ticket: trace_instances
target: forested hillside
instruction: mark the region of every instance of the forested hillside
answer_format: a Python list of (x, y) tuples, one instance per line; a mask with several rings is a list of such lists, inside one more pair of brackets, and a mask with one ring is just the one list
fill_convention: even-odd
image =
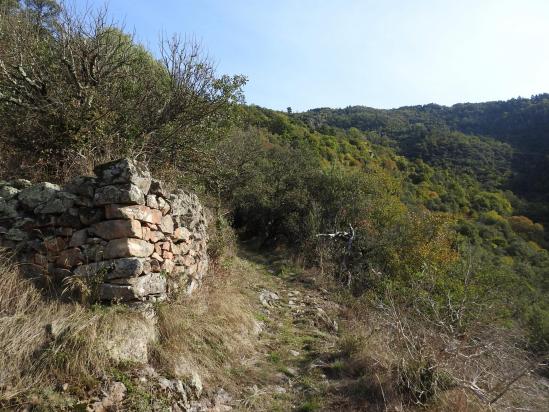
[[(392, 278), (390, 283), (402, 281), (406, 287), (418, 288), (411, 280), (431, 265), (435, 266), (442, 295), (449, 294), (459, 276), (454, 271), (461, 262), (474, 261), (480, 282), (472, 292), (480, 304), (477, 315), (520, 319), (530, 325), (533, 339), (544, 347), (547, 341), (549, 257), (547, 253), (547, 234), (537, 218), (542, 214), (537, 204), (515, 194), (506, 185), (513, 174), (512, 161), (516, 148), (491, 138), (474, 136), (451, 130), (433, 119), (430, 127), (420, 124), (404, 125), (400, 111), (388, 112), (378, 111), (387, 126), (365, 132), (353, 127), (342, 129), (328, 123), (365, 125), (351, 115), (346, 116), (337, 111), (321, 109), (301, 114), (289, 115), (255, 107), (245, 109), (247, 123), (259, 128), (265, 137), (267, 162), (264, 171), (254, 169), (253, 191), (254, 203), (242, 186), (231, 195), (235, 204), (235, 223), (269, 238), (281, 237), (306, 248), (318, 233), (333, 232), (352, 224), (362, 236), (357, 239), (355, 261), (348, 259), (346, 265), (357, 264), (352, 282), (358, 294), (378, 285), (371, 273), (383, 273)], [(257, 179), (267, 179), (262, 185), (257, 184)], [(359, 113), (368, 118), (368, 109)], [(420, 252), (426, 253), (423, 259), (417, 259)], [(456, 289), (458, 296), (467, 291)], [(280, 177), (272, 171), (281, 169)], [(321, 122), (322, 113), (328, 113)]]
[[(433, 104), (407, 107), (389, 110), (380, 110), (359, 106), (342, 109), (316, 109), (299, 114), (299, 118), (315, 129), (324, 127), (357, 128), (365, 132), (376, 132), (393, 141), (398, 151), (404, 155), (422, 159), (429, 163), (452, 168), (457, 173), (474, 173), (479, 181), (493, 184), (502, 189), (509, 189), (529, 201), (528, 212), (540, 220), (547, 221), (549, 214), (547, 207), (549, 187), (543, 177), (549, 167), (549, 143), (547, 126), (549, 122), (549, 94), (540, 94), (529, 99), (521, 98), (498, 102), (456, 104), (450, 107)], [(493, 180), (487, 179), (486, 170), (471, 169), (471, 161), (479, 167), (484, 163), (489, 162)]]

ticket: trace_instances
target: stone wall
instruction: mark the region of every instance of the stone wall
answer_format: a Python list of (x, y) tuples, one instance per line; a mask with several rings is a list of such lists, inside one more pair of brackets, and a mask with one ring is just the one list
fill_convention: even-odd
[(142, 165), (127, 158), (96, 167), (94, 177), (79, 177), (63, 186), (46, 183), (32, 184), (27, 180), (0, 181), (0, 246), (16, 251), (20, 259), (24, 272), (33, 276), (52, 276), (60, 280), (75, 276), (95, 287), (99, 300), (124, 302), (164, 300), (179, 290), (190, 294), (208, 270), (206, 221), (204, 211), (196, 195), (183, 191), (168, 194), (160, 181), (151, 178), (149, 171)]

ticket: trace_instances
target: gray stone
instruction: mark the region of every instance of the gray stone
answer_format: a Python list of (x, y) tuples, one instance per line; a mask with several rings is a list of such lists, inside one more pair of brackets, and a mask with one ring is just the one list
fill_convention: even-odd
[[(188, 398), (187, 389), (181, 380), (175, 379), (171, 381), (171, 385), (172, 389), (173, 390), (179, 393), (181, 399), (184, 405), (188, 405)], [(188, 409), (187, 407), (186, 410)]]
[(166, 189), (163, 182), (159, 180), (155, 179), (152, 179), (151, 184), (149, 191), (150, 194), (166, 197), (170, 194), (169, 193)]
[(88, 238), (88, 233), (87, 229), (81, 229), (81, 230), (74, 232), (72, 236), (70, 241), (69, 246), (73, 247), (77, 247), (81, 246), (85, 244)]
[(185, 291), (187, 295), (191, 295), (199, 286), (199, 282), (197, 279), (193, 278), (189, 278), (187, 282), (186, 289), (186, 291)]
[(15, 228), (11, 228), (6, 234), (4, 237), (9, 240), (15, 241), (16, 242), (20, 242), (25, 240), (28, 238), (28, 234), (25, 232), (19, 229)]
[(158, 206), (162, 213), (162, 214), (166, 215), (165, 214), (169, 213), (170, 209), (171, 209), (170, 205), (164, 198), (159, 196), (160, 197), (157, 197)]
[(0, 189), (0, 198), (9, 199), (10, 199), (15, 196), (20, 192), (20, 190), (14, 187), (10, 186), (1, 186)]
[(85, 260), (89, 262), (95, 262), (102, 261), (105, 257), (105, 250), (106, 246), (101, 244), (86, 244), (81, 247)]
[(85, 176), (81, 176), (74, 179), (63, 187), (65, 191), (73, 194), (83, 196), (91, 199), (94, 196), (95, 188), (97, 184), (97, 179), (94, 177)]
[(79, 213), (79, 209), (75, 208), (70, 208), (55, 218), (56, 225), (66, 227), (70, 227), (74, 229), (82, 229), (82, 223), (80, 219)]
[(159, 205), (157, 199), (158, 198), (154, 195), (147, 195), (146, 198), (146, 205), (151, 208), (155, 209), (159, 209)]
[(191, 237), (191, 233), (187, 228), (183, 227), (179, 227), (175, 230), (173, 235), (176, 240), (181, 240), (185, 242), (189, 241)]
[(123, 301), (140, 300), (149, 295), (163, 294), (166, 290), (166, 278), (160, 274), (152, 273), (147, 275), (120, 280), (114, 280), (117, 282), (124, 282), (124, 284), (119, 284), (105, 283), (101, 285), (100, 292), (100, 296), (101, 300), (118, 300)]
[(29, 209), (34, 209), (39, 205), (48, 201), (55, 197), (57, 193), (61, 190), (60, 186), (52, 184), (47, 182), (43, 182), (31, 186), (24, 189), (20, 192), (18, 197), (21, 204)]
[(145, 319), (147, 318), (139, 316), (133, 317), (131, 322), (123, 317), (114, 317), (112, 327), (108, 328), (108, 332), (104, 338), (99, 340), (99, 344), (103, 346), (105, 352), (110, 358), (116, 362), (128, 362), (144, 364), (148, 362), (149, 347), (155, 343), (158, 339), (158, 333), (153, 320)]
[(161, 241), (165, 239), (165, 235), (160, 231), (155, 231), (151, 230), (148, 234), (148, 240), (149, 240), (154, 243)]
[(32, 186), (32, 184), (29, 180), (23, 179), (15, 179), (9, 184), (12, 186), (16, 188), (21, 190), (26, 188)]
[(6, 200), (7, 199), (0, 198), (0, 218), (14, 218), (18, 216), (17, 210), (18, 202), (16, 199)]
[(94, 276), (100, 272), (106, 280), (122, 278), (129, 278), (141, 275), (143, 273), (150, 272), (150, 263), (142, 258), (122, 258), (111, 260), (98, 262), (80, 266), (74, 270), (76, 275), (83, 276)]
[(154, 245), (142, 239), (128, 238), (121, 239), (114, 239), (109, 241), (105, 250), (105, 258), (108, 259), (124, 257), (149, 257), (154, 251)]
[(106, 219), (134, 219), (153, 224), (158, 224), (161, 222), (162, 216), (161, 212), (143, 205), (126, 205), (128, 206), (113, 204), (105, 207)]
[(187, 384), (191, 390), (193, 395), (195, 399), (199, 399), (201, 397), (203, 390), (203, 386), (202, 381), (200, 377), (197, 373), (193, 371), (189, 379), (188, 380)]
[(168, 234), (172, 234), (174, 231), (174, 223), (172, 218), (169, 214), (165, 216), (164, 215), (160, 223), (160, 230), (165, 233)]
[(140, 296), (145, 296), (151, 294), (159, 294), (165, 292), (165, 287), (166, 281), (165, 276), (160, 273), (151, 273), (140, 276), (136, 276), (127, 278), (119, 278), (113, 279), (108, 283), (119, 285), (125, 285), (134, 287), (137, 291), (136, 293)]
[(39, 205), (34, 209), (34, 213), (39, 214), (58, 214), (63, 213), (69, 210), (75, 204), (76, 196), (72, 194), (64, 192), (58, 192), (56, 197), (51, 199), (44, 203)]
[(274, 306), (274, 302), (280, 300), (279, 296), (276, 293), (263, 289), (259, 295), (259, 299), (262, 305), (266, 307), (269, 307)]
[(116, 285), (104, 283), (101, 285), (99, 294), (101, 300), (108, 301), (121, 301), (119, 302), (136, 300), (138, 297), (134, 293), (132, 286), (124, 285)]
[(171, 214), (174, 216), (186, 215), (189, 211), (188, 207), (187, 206), (179, 197), (174, 195), (170, 195), (167, 199), (170, 205), (171, 209)]
[(172, 381), (164, 377), (159, 377), (158, 379), (158, 383), (159, 387), (163, 390), (171, 390), (173, 385)]
[(125, 385), (121, 382), (113, 382), (109, 387), (107, 391), (107, 396), (109, 400), (116, 404), (120, 403), (125, 398), (127, 390)]
[(133, 184), (122, 184), (118, 185), (110, 185), (99, 188), (95, 191), (94, 200), (94, 204), (100, 206), (100, 205), (117, 204), (130, 204), (145, 205), (145, 200), (144, 193), (139, 188), (139, 187)]
[(87, 207), (79, 208), (79, 216), (80, 220), (83, 224), (88, 226), (101, 221), (104, 220), (105, 216), (103, 209)]
[(98, 166), (94, 169), (95, 174), (97, 175), (101, 186), (125, 183), (130, 183), (138, 187), (144, 194), (148, 194), (152, 181), (150, 173), (144, 164), (128, 159), (121, 159), (109, 163)]

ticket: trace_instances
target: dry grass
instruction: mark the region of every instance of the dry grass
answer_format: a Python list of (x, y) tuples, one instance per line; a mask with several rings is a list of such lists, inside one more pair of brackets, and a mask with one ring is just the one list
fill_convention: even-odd
[(521, 373), (528, 368), (533, 369), (533, 361), (527, 352), (521, 349), (521, 331), (509, 329), (503, 330), (491, 325), (469, 330), (467, 334), (451, 335), (422, 321), (405, 310), (393, 307), (374, 307), (363, 302), (349, 309), (345, 325), (346, 335), (342, 338), (341, 347), (345, 360), (344, 368), (350, 380), (345, 395), (350, 410), (364, 410), (356, 405), (369, 405), (367, 410), (407, 410), (424, 409), (437, 411), (452, 410), (458, 411), (511, 410), (518, 408), (525, 410), (544, 410), (549, 402), (547, 391), (548, 380), (534, 373)]
[(158, 307), (160, 340), (154, 351), (157, 366), (169, 375), (180, 376), (195, 371), (209, 384), (222, 386), (228, 389), (234, 386), (234, 373), (253, 352), (256, 339), (256, 323), (247, 289), (243, 287), (244, 282), (249, 283), (252, 270), (244, 262), (237, 258), (228, 258), (219, 266), (215, 267), (203, 286), (190, 297), (176, 303), (164, 304)]
[(108, 336), (115, 322), (135, 315), (125, 311), (122, 317), (122, 308), (89, 308), (76, 304), (69, 304), (46, 300), (30, 280), (24, 279), (6, 253), (0, 253), (0, 403), (15, 402), (17, 398), (25, 398), (46, 388), (53, 388), (64, 383), (74, 384), (77, 388), (85, 388), (94, 382), (96, 377), (106, 369), (111, 362), (101, 342), (104, 336)]
[[(3, 252), (0, 256), (0, 406), (13, 406), (47, 390), (54, 390), (64, 383), (68, 383), (74, 396), (82, 395), (97, 386), (99, 378), (117, 366), (109, 356), (105, 342), (113, 341), (113, 330), (123, 330), (125, 325), (136, 324), (143, 319), (141, 314), (124, 306), (86, 306), (75, 303), (64, 303), (46, 299), (30, 280), (24, 279), (7, 254)], [(160, 339), (152, 350), (152, 361), (158, 369), (169, 375), (180, 376), (197, 371), (206, 383), (220, 384), (229, 389), (241, 361), (254, 351), (256, 325), (250, 300), (241, 284), (251, 271), (245, 262), (231, 257), (229, 266), (216, 268), (205, 284), (194, 295), (179, 302), (160, 304), (157, 308)]]

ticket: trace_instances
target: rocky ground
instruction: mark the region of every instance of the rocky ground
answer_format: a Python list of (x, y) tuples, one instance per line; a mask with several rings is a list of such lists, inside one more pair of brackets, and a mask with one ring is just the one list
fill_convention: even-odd
[[(150, 404), (157, 410), (221, 411), (237, 410), (266, 411), (309, 411), (323, 409), (335, 400), (332, 396), (340, 384), (338, 369), (338, 322), (339, 306), (329, 299), (328, 292), (317, 285), (315, 279), (298, 273), (288, 266), (286, 260), (249, 252), (241, 252), (241, 258), (254, 274), (249, 277), (250, 283), (242, 285), (255, 310), (257, 339), (254, 354), (231, 372), (236, 382), (232, 390), (221, 387), (203, 388), (198, 376), (191, 384), (163, 377), (150, 368), (137, 372), (137, 384), (125, 382), (133, 391), (133, 400), (118, 402), (121, 409), (138, 407), (136, 392), (150, 392), (145, 389), (146, 385), (160, 396)], [(97, 412), (111, 409), (111, 396), (107, 392), (102, 399), (97, 399), (91, 409)], [(136, 382), (136, 375), (131, 378)]]
[(257, 297), (257, 317), (259, 334), (257, 355), (243, 368), (248, 371), (242, 375), (252, 377), (232, 405), (237, 410), (268, 410), (279, 411), (296, 410), (305, 411), (322, 409), (327, 406), (328, 397), (338, 385), (337, 375), (338, 331), (338, 316), (341, 308), (329, 298), (328, 292), (318, 285), (316, 279), (297, 272), (292, 267), (288, 267), (285, 260), (270, 256), (242, 252), (242, 257), (250, 261), (260, 275), (250, 287)]
[[(128, 364), (106, 370), (99, 384), (88, 388), (81, 382), (60, 383), (47, 392), (41, 392), (36, 399), (12, 407), (17, 411), (68, 410), (99, 412), (124, 411), (191, 411), (195, 412), (216, 411), (288, 411), (333, 410), (334, 394), (341, 382), (338, 372), (338, 316), (341, 308), (329, 298), (328, 292), (322, 288), (314, 277), (301, 273), (283, 258), (241, 250), (240, 256), (228, 259), (227, 270), (228, 276), (236, 276), (239, 292), (244, 296), (246, 307), (255, 330), (250, 335), (248, 348), (224, 370), (217, 371), (219, 377), (207, 372), (191, 373), (187, 379), (179, 378), (155, 368), (154, 363), (144, 366)], [(213, 358), (217, 355), (212, 342), (206, 342), (203, 357)], [(212, 287), (219, 288), (218, 282), (211, 281)], [(219, 325), (226, 328), (235, 326)], [(197, 295), (194, 299), (204, 299)]]

